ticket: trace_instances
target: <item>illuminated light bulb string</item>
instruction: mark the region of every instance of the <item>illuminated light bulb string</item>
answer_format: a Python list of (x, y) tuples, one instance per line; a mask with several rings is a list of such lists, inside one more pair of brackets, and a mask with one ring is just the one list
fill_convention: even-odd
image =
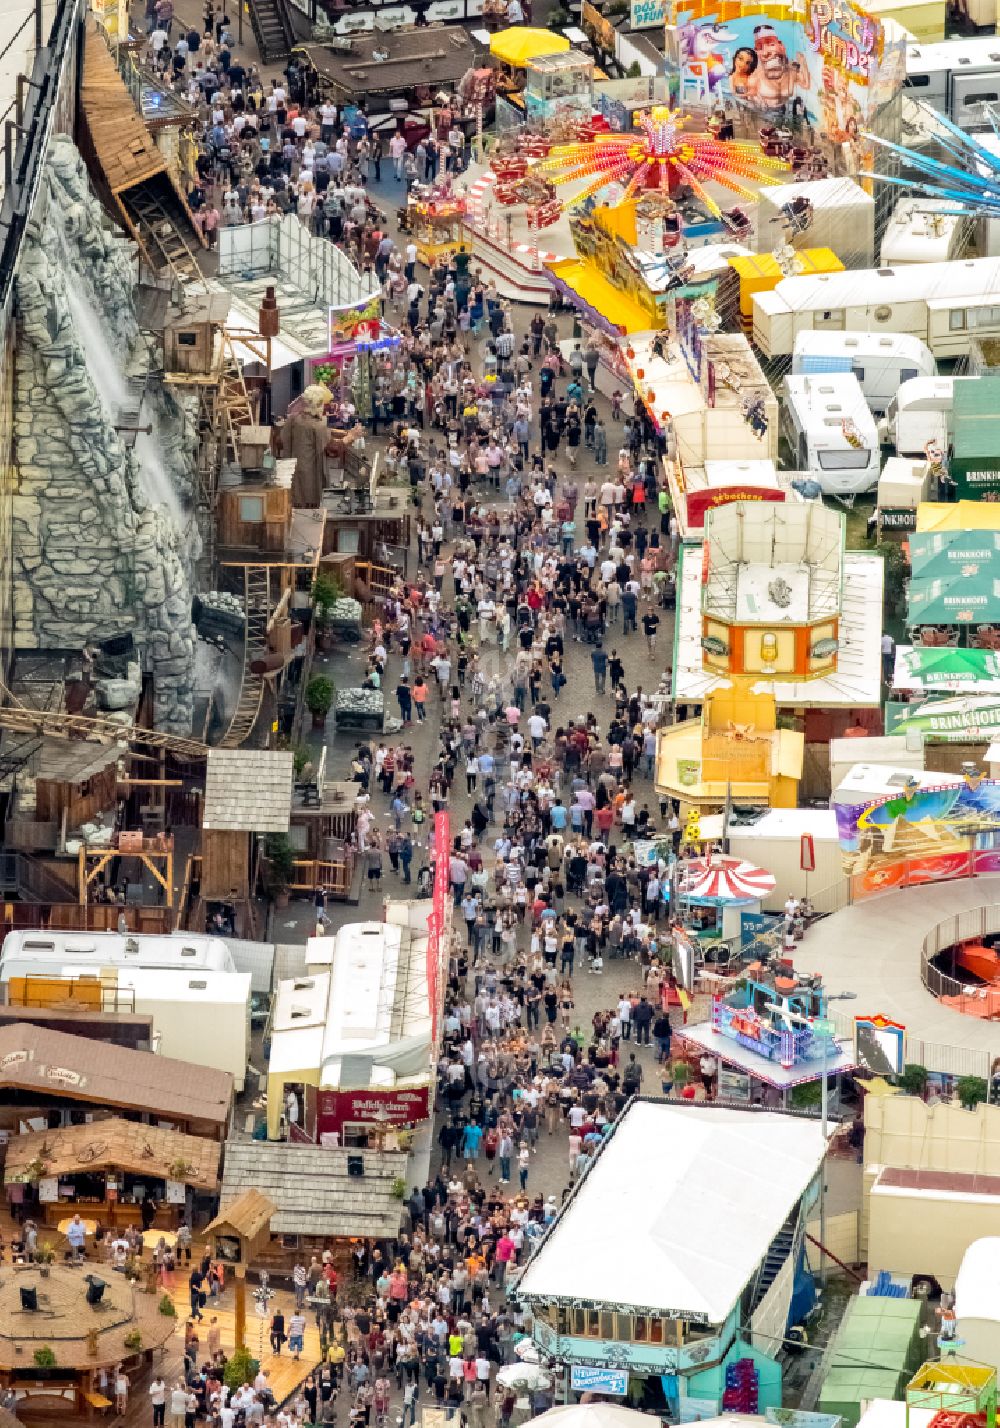
[(722, 210), (703, 185), (714, 182), (751, 201), (758, 197), (755, 187), (779, 182), (777, 175), (787, 173), (791, 167), (785, 160), (767, 156), (757, 143), (718, 139), (709, 133), (688, 133), (683, 130), (689, 116), (660, 105), (635, 116), (636, 132), (627, 134), (603, 133), (588, 141), (553, 146), (547, 157), (529, 165), (531, 169), (544, 175), (555, 187), (585, 180), (580, 190), (562, 204), (567, 209), (580, 204), (607, 185), (618, 182), (624, 189), (621, 202), (628, 202), (642, 190), (657, 189), (667, 193), (683, 184), (689, 187), (712, 216), (722, 217)]

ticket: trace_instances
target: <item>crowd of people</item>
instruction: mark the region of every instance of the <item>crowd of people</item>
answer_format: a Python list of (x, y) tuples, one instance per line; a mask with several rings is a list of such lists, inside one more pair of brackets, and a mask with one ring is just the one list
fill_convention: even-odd
[[(185, 1384), (154, 1387), (154, 1423), (204, 1412), (222, 1428), (348, 1420), (353, 1428), (384, 1424), (389, 1411), (408, 1428), (422, 1400), (459, 1410), (470, 1428), (511, 1421), (516, 1394), (496, 1382), (526, 1324), (505, 1289), (596, 1155), (630, 1094), (673, 1089), (678, 1061), (671, 1042), (687, 1005), (671, 969), (671, 866), (684, 838), (676, 806), (653, 787), (657, 726), (671, 716), (669, 644), (680, 533), (662, 477), (662, 442), (641, 405), (597, 392), (602, 353), (596, 340), (569, 338), (559, 306), (522, 313), (462, 253), (421, 268), (404, 213), (390, 223), (385, 196), (463, 169), (468, 154), (458, 105), (440, 101), (420, 147), (370, 133), (362, 115), (346, 116), (314, 93), (297, 63), (273, 83), (235, 59), (230, 19), (207, 4), (201, 29), (174, 26), (172, 0), (147, 0), (149, 47), (163, 75), (199, 109), (202, 140), (190, 204), (210, 244), (219, 227), (295, 212), (313, 233), (340, 245), (381, 284), (384, 317), (399, 334), (366, 364), (367, 391), (350, 368), (329, 374), (331, 420), (344, 428), (360, 420), (389, 475), (413, 487), (415, 572), (394, 585), (371, 625), (363, 682), (384, 692), (399, 729), (356, 746), (351, 767), (358, 786), (357, 853), (376, 888), (389, 868), (399, 884), (429, 895), (435, 857), (447, 859), (454, 928), (438, 1079), (434, 1161), (428, 1182), (409, 1191), (407, 1228), (393, 1241), (359, 1243), (348, 1267), (324, 1253), (296, 1266), (294, 1308), (269, 1319), (272, 1352), (302, 1355), (305, 1324), (315, 1321), (323, 1361), (287, 1406), (276, 1411), (265, 1376), (232, 1396), (220, 1381), (218, 1345), (200, 1346), (193, 1298)], [(684, 1095), (714, 1095), (715, 1069), (695, 1064)], [(434, 813), (450, 812), (452, 847), (434, 848)]]

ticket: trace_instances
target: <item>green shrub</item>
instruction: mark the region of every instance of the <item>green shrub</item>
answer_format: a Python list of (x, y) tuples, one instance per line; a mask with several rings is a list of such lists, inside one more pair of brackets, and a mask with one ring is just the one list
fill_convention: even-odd
[(961, 1105), (966, 1109), (973, 1110), (977, 1104), (988, 1099), (988, 1084), (984, 1078), (973, 1076), (965, 1076), (959, 1078), (956, 1085), (956, 1091)]
[(326, 717), (333, 703), (334, 687), (333, 683), (326, 675), (315, 675), (310, 679), (305, 691), (305, 703), (311, 714)]
[(253, 1383), (259, 1370), (259, 1361), (253, 1357), (247, 1347), (236, 1348), (226, 1364), (223, 1376), (225, 1385), (233, 1392), (246, 1384)]
[(914, 1063), (905, 1065), (903, 1073), (899, 1078), (899, 1087), (908, 1094), (922, 1096), (926, 1088), (929, 1074), (927, 1068), (919, 1064)]

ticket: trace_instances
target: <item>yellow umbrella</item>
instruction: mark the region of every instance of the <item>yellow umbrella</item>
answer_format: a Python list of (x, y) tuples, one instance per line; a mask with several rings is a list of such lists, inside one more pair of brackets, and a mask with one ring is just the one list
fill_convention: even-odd
[(543, 29), (518, 26), (506, 29), (491, 36), (490, 51), (499, 60), (514, 67), (523, 67), (531, 60), (568, 51), (571, 47), (568, 38)]

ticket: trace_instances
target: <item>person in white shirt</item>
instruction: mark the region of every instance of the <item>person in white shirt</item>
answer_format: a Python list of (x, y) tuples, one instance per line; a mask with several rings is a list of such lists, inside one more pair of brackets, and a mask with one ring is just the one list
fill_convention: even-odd
[(529, 733), (532, 740), (533, 747), (537, 749), (541, 744), (548, 726), (548, 722), (543, 715), (536, 712), (529, 716), (527, 721)]
[(389, 141), (389, 153), (393, 163), (394, 171), (397, 180), (403, 181), (403, 163), (407, 148), (406, 141), (403, 135), (397, 131)]
[(187, 1392), (185, 1386), (182, 1382), (177, 1382), (171, 1391), (170, 1396), (170, 1428), (184, 1428), (187, 1400)]
[(148, 1388), (148, 1394), (153, 1410), (153, 1428), (164, 1428), (166, 1405), (166, 1388), (165, 1383), (161, 1376), (157, 1374)]

